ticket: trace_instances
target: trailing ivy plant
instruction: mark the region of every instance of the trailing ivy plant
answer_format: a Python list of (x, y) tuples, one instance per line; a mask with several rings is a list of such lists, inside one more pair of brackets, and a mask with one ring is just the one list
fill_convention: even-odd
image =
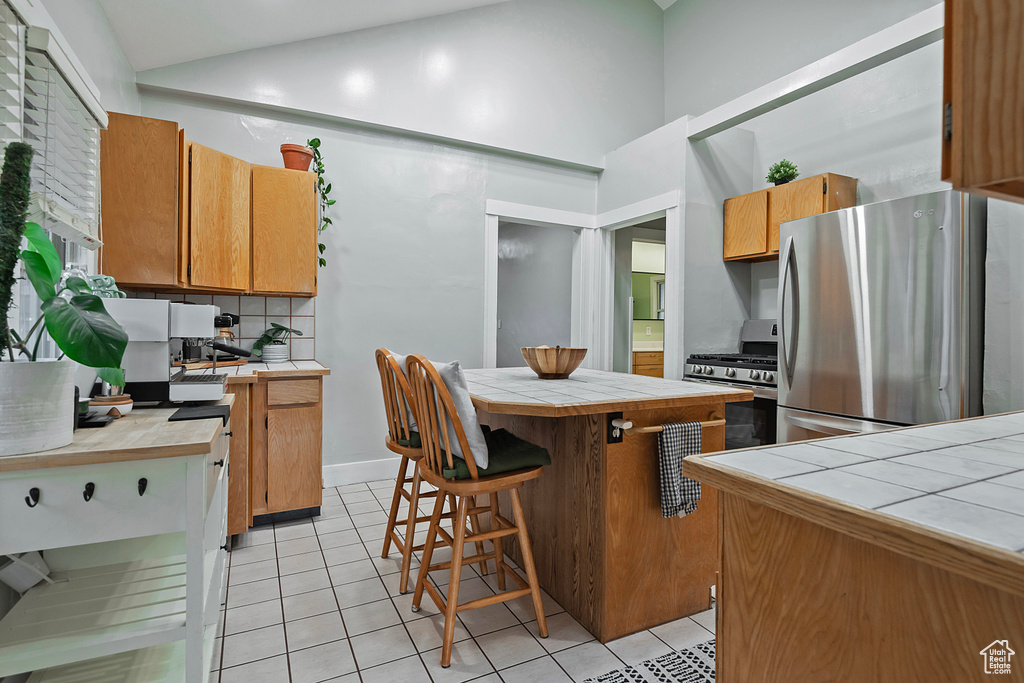
[(320, 267), (325, 266), (327, 262), (323, 255), (327, 246), (320, 240), (320, 235), (332, 224), (332, 220), (327, 215), (327, 208), (335, 204), (336, 200), (329, 197), (332, 188), (331, 184), (325, 182), (323, 157), (320, 149), (321, 141), (318, 137), (307, 141), (307, 146), (313, 150), (313, 163), (314, 169), (318, 176), (317, 187), (319, 199), (319, 212), (320, 218), (318, 232), (318, 263)]
[[(44, 322), (46, 330), (66, 357), (96, 370), (100, 377), (111, 384), (125, 385), (121, 363), (129, 339), (124, 330), (106, 311), (102, 299), (93, 293), (86, 280), (70, 276), (62, 283), (62, 262), (50, 238), (38, 224), (25, 222), (29, 196), (32, 147), (18, 142), (6, 146), (0, 180), (0, 319), (1, 329), (0, 348), (6, 347), (8, 360), (14, 362), (16, 351), (31, 361), (36, 361), (43, 332), (39, 325)], [(12, 303), (14, 272), (19, 257), (24, 264), (27, 277), (41, 300), (42, 315), (23, 337), (7, 326), (7, 315)], [(27, 249), (19, 251), (22, 238), (27, 241)]]

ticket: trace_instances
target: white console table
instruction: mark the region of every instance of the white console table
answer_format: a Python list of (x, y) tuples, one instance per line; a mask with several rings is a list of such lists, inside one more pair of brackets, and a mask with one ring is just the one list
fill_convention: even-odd
[(66, 559), (50, 579), (30, 589), (0, 622), (0, 677), (28, 672), (32, 683), (92, 680), (204, 683), (210, 671), (219, 612), (225, 592), (228, 430), (220, 419), (168, 422), (172, 409), (138, 409), (102, 429), (78, 430), (71, 445), (50, 451), (0, 458), (0, 555), (48, 549)]

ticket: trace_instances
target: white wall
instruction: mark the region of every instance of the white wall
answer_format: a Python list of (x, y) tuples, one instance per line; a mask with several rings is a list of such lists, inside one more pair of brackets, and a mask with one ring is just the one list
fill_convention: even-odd
[[(803, 177), (830, 171), (858, 179), (858, 203), (864, 204), (949, 188), (939, 179), (941, 158), (942, 42), (926, 47), (743, 124), (757, 138), (751, 190), (768, 187), (764, 177), (770, 164), (784, 157), (797, 164)], [(752, 305), (755, 317), (776, 317), (777, 263), (754, 265)]]
[(896, 23), (936, 4), (936, 0), (861, 0), (853, 4), (846, 0), (678, 0), (664, 13), (665, 77), (665, 121), (671, 121), (683, 115), (699, 115)]
[(135, 83), (135, 74), (117, 41), (111, 25), (98, 0), (42, 0), (42, 3), (100, 91), (101, 103), (105, 110), (137, 114), (140, 109), (140, 102)]
[[(143, 93), (143, 115), (181, 122), (189, 138), (254, 163), (280, 165), (279, 142), (319, 136), (336, 203), (332, 213), (334, 227), (324, 234), (328, 266), (320, 270), (316, 305), (317, 358), (333, 370), (325, 382), (324, 461), (326, 467), (381, 459), (391, 455), (381, 446), (385, 425), (378, 376), (372, 358), (375, 349), (384, 345), (400, 353), (419, 352), (438, 360), (460, 359), (466, 367), (479, 367), (482, 363), (484, 218), (487, 198), (579, 211), (593, 210), (596, 181), (592, 174), (565, 170), (343, 127), (326, 128), (325, 124), (303, 117), (270, 119), (237, 109)], [(394, 476), (390, 468), (376, 476)], [(325, 472), (330, 482), (335, 470)]]
[(141, 72), (140, 83), (245, 101), (275, 105), (593, 165), (608, 151), (653, 129), (662, 123), (663, 55), (661, 10), (650, 0), (517, 0), (432, 18), (217, 57)]
[(524, 346), (571, 346), (572, 269), (573, 249), (579, 230), (507, 223), (499, 225), (497, 282), (498, 286), (497, 310), (500, 327), (497, 332), (497, 367), (527, 366), (520, 349)]
[(1024, 260), (1024, 205), (989, 199), (988, 204), (988, 247), (986, 275), (985, 361), (983, 403), (985, 414), (1024, 410), (1024, 344), (1024, 316), (1021, 311), (1024, 300), (1024, 269), (1020, 268)]

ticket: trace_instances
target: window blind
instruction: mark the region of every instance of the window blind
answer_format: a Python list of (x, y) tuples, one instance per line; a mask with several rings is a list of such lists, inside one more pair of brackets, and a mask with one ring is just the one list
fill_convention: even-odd
[(22, 112), (23, 90), (22, 84), (25, 54), (24, 29), (14, 11), (4, 2), (0, 2), (0, 147), (5, 147), (8, 143), (22, 140)]

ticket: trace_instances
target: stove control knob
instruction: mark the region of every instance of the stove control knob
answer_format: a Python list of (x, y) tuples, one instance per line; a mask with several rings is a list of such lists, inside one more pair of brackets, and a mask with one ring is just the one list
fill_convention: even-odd
[(765, 372), (763, 375), (763, 380), (767, 382), (771, 382), (774, 381), (774, 374), (770, 372)]
[(737, 375), (735, 369), (731, 368), (726, 368), (725, 373), (726, 377), (733, 378)]
[(756, 370), (750, 370), (749, 373), (749, 378), (753, 380), (759, 380), (760, 378), (760, 372)]
[(702, 366), (698, 365), (692, 365), (691, 368), (692, 373), (698, 375), (703, 373), (703, 369)]
[(708, 375), (712, 375), (714, 374), (714, 370), (715, 369), (710, 366), (704, 366), (704, 374)]

